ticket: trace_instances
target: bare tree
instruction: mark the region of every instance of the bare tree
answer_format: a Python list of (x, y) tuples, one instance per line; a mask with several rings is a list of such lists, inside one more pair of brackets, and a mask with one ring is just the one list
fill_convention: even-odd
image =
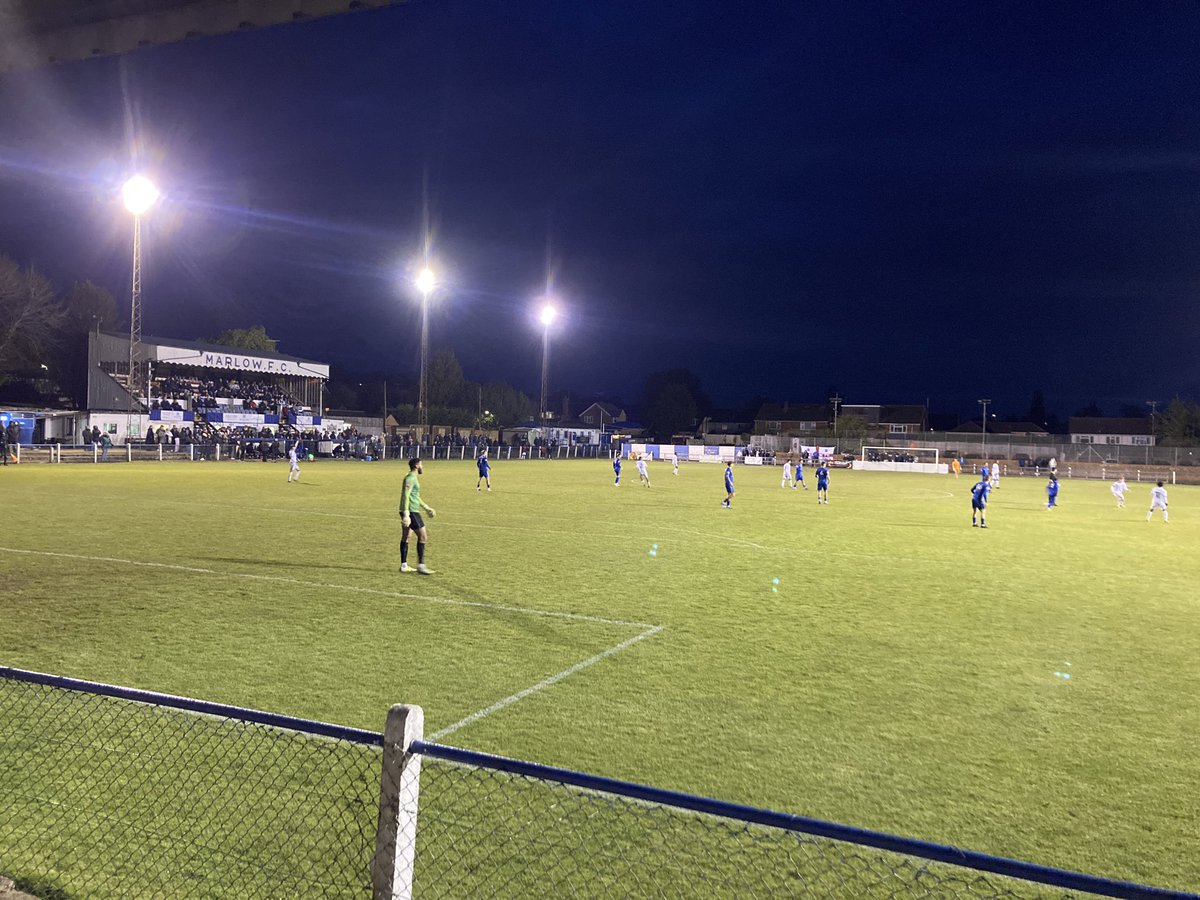
[(38, 366), (52, 349), (59, 336), (65, 313), (47, 279), (31, 267), (25, 270), (7, 257), (0, 255), (0, 380), (4, 380), (8, 373)]

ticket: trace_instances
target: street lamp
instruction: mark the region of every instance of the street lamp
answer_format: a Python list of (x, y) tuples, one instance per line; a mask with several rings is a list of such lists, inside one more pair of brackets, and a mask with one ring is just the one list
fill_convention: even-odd
[[(159, 198), (159, 192), (155, 185), (144, 176), (138, 175), (127, 180), (122, 188), (122, 197), (125, 207), (134, 216), (133, 253), (129, 363), (127, 386), (129, 395), (127, 409), (127, 441), (130, 435), (135, 398), (140, 394), (143, 380), (139, 364), (141, 330), (141, 217)], [(149, 383), (147, 377), (145, 385), (148, 406)]]
[(989, 399), (981, 399), (977, 401), (983, 409), (981, 448), (981, 454), (986, 464), (986, 437), (987, 415), (987, 407), (992, 401)]
[(428, 431), (428, 396), (427, 371), (428, 365), (429, 299), (436, 286), (436, 278), (432, 270), (426, 266), (418, 274), (415, 283), (422, 296), (422, 311), (420, 365), (418, 407), (418, 425), (424, 435)]
[(549, 330), (557, 314), (557, 310), (551, 302), (546, 302), (542, 308), (539, 317), (543, 327), (543, 353), (541, 379), (540, 408), (539, 423), (542, 428), (546, 428), (547, 410), (548, 378)]

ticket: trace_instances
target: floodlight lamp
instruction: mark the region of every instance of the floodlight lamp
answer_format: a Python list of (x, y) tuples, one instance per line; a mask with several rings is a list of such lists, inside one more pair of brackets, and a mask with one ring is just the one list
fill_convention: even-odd
[(128, 211), (136, 216), (140, 216), (150, 208), (159, 198), (159, 191), (151, 181), (143, 176), (138, 175), (131, 178), (125, 183), (122, 189), (122, 195), (123, 201)]
[(427, 267), (421, 270), (416, 279), (416, 287), (424, 294), (429, 294), (435, 286), (436, 280), (433, 271)]
[(553, 321), (557, 314), (556, 308), (551, 304), (546, 304), (542, 309), (540, 315), (540, 320), (544, 326), (549, 326)]

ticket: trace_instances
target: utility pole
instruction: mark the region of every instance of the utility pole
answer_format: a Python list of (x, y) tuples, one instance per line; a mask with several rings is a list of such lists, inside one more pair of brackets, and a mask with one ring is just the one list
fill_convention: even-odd
[(983, 413), (981, 445), (981, 454), (986, 462), (986, 438), (987, 416), (987, 406), (993, 402), (989, 399), (981, 399), (977, 401), (983, 407)]
[(843, 400), (843, 398), (835, 391), (834, 395), (828, 398), (833, 407), (833, 432), (836, 445), (837, 431), (837, 424), (839, 407)]

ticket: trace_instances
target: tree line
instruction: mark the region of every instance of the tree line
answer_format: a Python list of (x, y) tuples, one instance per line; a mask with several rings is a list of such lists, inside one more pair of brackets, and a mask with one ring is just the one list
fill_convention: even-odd
[[(69, 403), (81, 409), (86, 404), (87, 334), (95, 330), (115, 330), (121, 320), (116, 301), (108, 291), (90, 281), (78, 282), (60, 296), (46, 277), (31, 266), (24, 267), (0, 253), (0, 386), (9, 402)], [(431, 358), (428, 374), (430, 422), (458, 427), (503, 427), (529, 421), (536, 409), (530, 397), (512, 385), (496, 381), (470, 381), (452, 350), (442, 350)], [(693, 433), (701, 419), (712, 411), (712, 403), (696, 373), (677, 367), (649, 374), (639, 400), (636, 416), (653, 439), (667, 441), (675, 435)], [(403, 426), (417, 422), (415, 377), (378, 372), (359, 376), (334, 366), (326, 405), (332, 408), (387, 412)], [(1155, 435), (1163, 442), (1193, 443), (1200, 440), (1200, 404), (1177, 397), (1152, 416)], [(214, 337), (200, 337), (197, 341), (253, 351), (276, 352), (276, 345), (263, 326), (228, 329)], [(1032, 395), (1027, 418), (1054, 433), (1064, 431), (1066, 424), (1048, 412), (1042, 390)], [(866, 430), (866, 423), (844, 416), (839, 422), (839, 436), (850, 437)], [(1147, 409), (1127, 404), (1118, 410), (1120, 416), (1145, 418)], [(1076, 416), (1102, 416), (1101, 408), (1094, 402), (1075, 412)], [(741, 415), (751, 421), (763, 398), (755, 398)]]

